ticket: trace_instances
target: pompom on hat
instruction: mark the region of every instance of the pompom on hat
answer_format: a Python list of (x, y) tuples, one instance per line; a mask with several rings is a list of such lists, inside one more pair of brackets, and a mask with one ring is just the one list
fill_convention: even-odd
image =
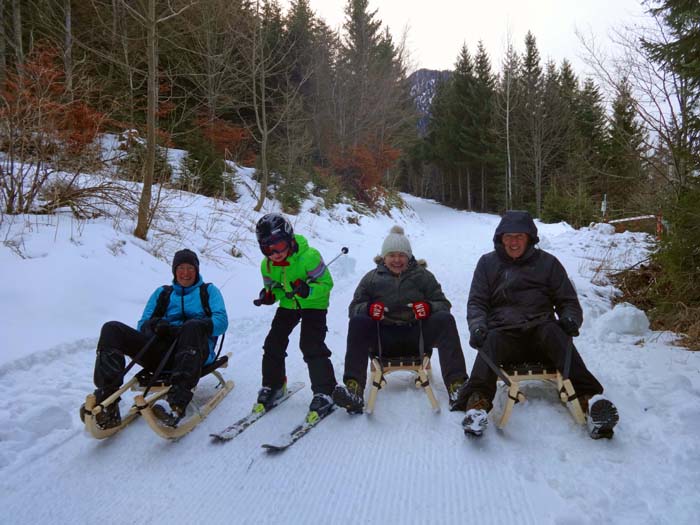
[(389, 253), (394, 252), (400, 252), (406, 254), (409, 258), (413, 255), (410, 243), (407, 237), (405, 236), (403, 228), (401, 226), (395, 225), (391, 229), (389, 234), (383, 242), (381, 250), (381, 256), (384, 257)]

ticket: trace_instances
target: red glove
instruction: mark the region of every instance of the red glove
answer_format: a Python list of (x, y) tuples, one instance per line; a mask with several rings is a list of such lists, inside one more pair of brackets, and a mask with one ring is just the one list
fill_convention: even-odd
[(412, 303), (412, 308), (416, 319), (418, 320), (427, 319), (430, 314), (430, 307), (429, 303), (422, 301)]
[(372, 319), (376, 321), (381, 321), (384, 317), (385, 305), (381, 302), (374, 302), (369, 305), (369, 314)]

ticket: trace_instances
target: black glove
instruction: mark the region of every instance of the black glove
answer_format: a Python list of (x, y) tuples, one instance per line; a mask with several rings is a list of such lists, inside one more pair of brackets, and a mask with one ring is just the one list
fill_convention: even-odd
[(294, 294), (302, 298), (307, 298), (310, 292), (310, 288), (306, 281), (300, 280), (302, 279), (298, 279), (292, 283), (294, 288), (293, 289)]
[(479, 327), (474, 330), (470, 335), (469, 344), (474, 348), (481, 348), (485, 341), (488, 333), (486, 329)]
[(565, 317), (558, 320), (558, 323), (562, 330), (568, 335), (572, 337), (576, 337), (579, 336), (579, 329), (577, 323), (572, 319), (568, 317)]
[(165, 320), (161, 318), (159, 318), (156, 323), (154, 323), (152, 327), (153, 331), (158, 337), (162, 338), (166, 338), (172, 335), (171, 331), (171, 327), (169, 323)]
[[(213, 331), (213, 321), (209, 318), (201, 318), (199, 319), (191, 319), (186, 321), (184, 325), (201, 325), (205, 331), (207, 335), (211, 335)], [(179, 333), (180, 327), (171, 327), (171, 330), (177, 330), (178, 335)]]
[(274, 304), (275, 300), (274, 296), (271, 290), (266, 290), (268, 289), (264, 288), (260, 291), (258, 299), (255, 299), (253, 302), (255, 306), (266, 305), (270, 305)]

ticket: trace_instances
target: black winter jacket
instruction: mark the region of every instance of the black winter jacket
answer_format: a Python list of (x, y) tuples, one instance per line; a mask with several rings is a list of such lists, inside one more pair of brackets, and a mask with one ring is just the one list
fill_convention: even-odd
[(429, 302), (432, 313), (443, 311), (450, 312), (451, 306), (434, 275), (427, 268), (426, 262), (422, 260), (418, 261), (412, 257), (409, 262), (407, 270), (399, 275), (393, 274), (384, 264), (382, 258), (378, 256), (374, 259), (377, 266), (362, 278), (355, 291), (353, 299), (349, 306), (349, 317), (361, 314), (367, 314), (369, 305), (374, 302), (382, 302), (388, 309), (382, 324), (406, 324), (415, 322), (415, 317), (412, 310), (407, 304), (422, 301)]
[[(469, 328), (472, 333), (478, 328), (487, 329), (535, 324), (539, 321), (554, 320), (556, 314), (558, 318), (569, 317), (580, 327), (583, 320), (582, 310), (575, 290), (563, 266), (555, 256), (533, 247), (538, 240), (536, 227), (527, 212), (508, 212), (497, 229), (494, 238), (494, 251), (482, 256), (477, 264), (472, 281), (467, 308), (467, 317)], [(527, 232), (532, 240), (523, 256), (514, 261), (507, 255), (501, 241), (502, 233)]]

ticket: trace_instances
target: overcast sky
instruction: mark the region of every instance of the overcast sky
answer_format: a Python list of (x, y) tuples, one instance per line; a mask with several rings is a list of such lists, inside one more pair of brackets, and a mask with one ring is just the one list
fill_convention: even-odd
[[(583, 53), (575, 32), (576, 28), (585, 33), (595, 35), (599, 44), (607, 41), (610, 28), (631, 25), (643, 18), (645, 9), (640, 0), (399, 0), (369, 0), (371, 10), (378, 9), (377, 18), (389, 27), (396, 42), (400, 39), (404, 29), (408, 29), (408, 46), (414, 68), (453, 69), (462, 44), (466, 43), (473, 56), (478, 40), (483, 40), (495, 69), (500, 64), (506, 45), (506, 35), (510, 32), (512, 41), (518, 51), (522, 53), (525, 33), (529, 30), (535, 35), (542, 60), (553, 59), (559, 64), (563, 58), (569, 58), (579, 76), (586, 70), (583, 60), (579, 58)], [(310, 0), (311, 9), (333, 29), (340, 29), (345, 19), (344, 10), (347, 0)]]

